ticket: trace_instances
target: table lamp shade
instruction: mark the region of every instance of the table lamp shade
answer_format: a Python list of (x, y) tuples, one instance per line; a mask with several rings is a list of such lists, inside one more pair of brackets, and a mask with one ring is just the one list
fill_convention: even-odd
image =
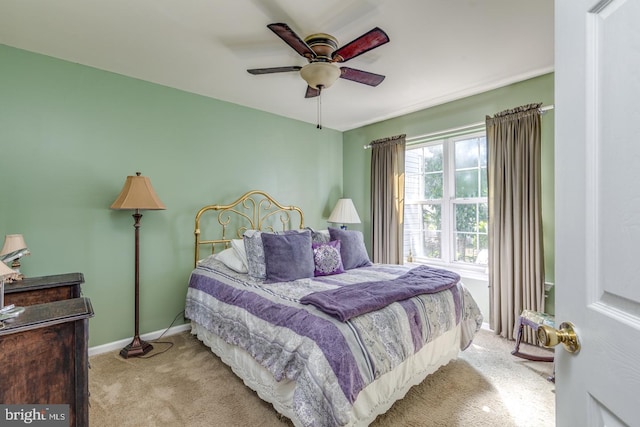
[(17, 274), (14, 270), (7, 266), (4, 262), (0, 262), (0, 280), (4, 281), (5, 280), (15, 278), (13, 277)]
[(23, 236), (20, 234), (11, 234), (5, 236), (4, 244), (0, 252), (0, 256), (9, 254), (20, 250), (27, 249), (27, 246)]
[(149, 178), (145, 176), (141, 176), (140, 172), (136, 172), (136, 176), (128, 176), (120, 194), (110, 207), (112, 209), (116, 209), (123, 210), (128, 209), (151, 210), (163, 210), (167, 208), (160, 200), (156, 194), (152, 186)]
[(347, 198), (339, 199), (330, 216), (328, 219), (328, 222), (336, 223), (349, 224), (353, 224), (361, 222), (352, 200)]

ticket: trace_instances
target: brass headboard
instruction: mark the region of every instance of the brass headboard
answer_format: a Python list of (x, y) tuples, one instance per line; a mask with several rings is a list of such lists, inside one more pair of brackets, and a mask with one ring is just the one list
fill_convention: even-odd
[[(275, 231), (277, 227), (283, 230), (292, 229), (292, 223), (297, 213), (299, 220), (298, 228), (304, 228), (304, 218), (302, 210), (295, 206), (285, 206), (280, 204), (264, 191), (254, 190), (246, 193), (229, 205), (209, 205), (200, 209), (195, 218), (195, 248), (194, 267), (200, 259), (200, 247), (204, 245), (210, 246), (211, 253), (215, 253), (216, 245), (228, 247), (231, 240), (242, 238), (244, 231), (252, 229), (256, 230)], [(207, 234), (214, 234), (218, 237), (214, 239), (202, 239), (201, 232), (207, 226)], [(210, 229), (217, 229), (216, 233)]]

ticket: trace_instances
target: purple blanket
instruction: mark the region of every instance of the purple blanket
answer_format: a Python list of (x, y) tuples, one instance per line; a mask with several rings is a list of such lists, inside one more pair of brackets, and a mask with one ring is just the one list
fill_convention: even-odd
[(459, 274), (446, 270), (433, 268), (426, 266), (417, 266), (396, 279), (385, 281), (368, 282), (344, 286), (339, 288), (309, 294), (300, 299), (300, 303), (313, 305), (322, 311), (344, 322), (356, 316), (380, 309), (394, 302), (404, 300), (422, 294), (434, 293), (451, 288), (457, 284), (460, 278)]

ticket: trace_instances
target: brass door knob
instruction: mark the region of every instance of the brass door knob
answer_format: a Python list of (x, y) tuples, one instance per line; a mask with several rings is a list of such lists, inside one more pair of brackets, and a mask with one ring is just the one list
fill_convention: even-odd
[(574, 325), (569, 322), (563, 322), (558, 329), (557, 329), (544, 325), (539, 326), (537, 330), (537, 338), (543, 347), (550, 348), (562, 343), (566, 350), (572, 353), (574, 353), (580, 350), (580, 344), (577, 336), (574, 330)]

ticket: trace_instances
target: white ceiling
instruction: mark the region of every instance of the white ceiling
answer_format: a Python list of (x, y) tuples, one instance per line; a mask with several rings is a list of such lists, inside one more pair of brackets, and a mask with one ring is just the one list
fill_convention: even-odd
[(553, 71), (554, 58), (553, 0), (225, 0), (0, 0), (0, 43), (245, 106), (316, 124), (316, 98), (304, 99), (306, 84), (297, 72), (253, 76), (245, 69), (307, 64), (305, 60), (266, 27), (268, 23), (285, 22), (301, 37), (320, 32), (332, 34), (342, 46), (377, 25), (389, 35), (390, 42), (345, 63), (349, 67), (385, 75), (386, 79), (376, 88), (341, 79), (322, 93), (322, 124), (326, 127), (343, 131), (447, 102)]

